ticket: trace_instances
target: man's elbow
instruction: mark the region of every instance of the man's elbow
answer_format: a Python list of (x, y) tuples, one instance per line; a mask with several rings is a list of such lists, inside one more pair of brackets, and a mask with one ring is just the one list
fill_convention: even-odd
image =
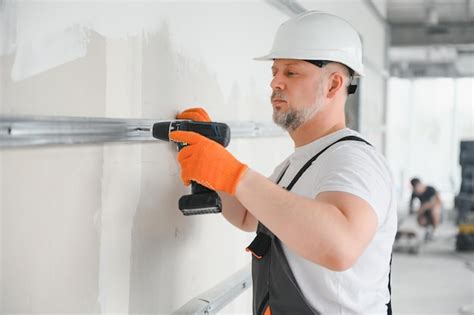
[(332, 260), (330, 266), (327, 268), (333, 271), (342, 272), (347, 270), (351, 268), (356, 263), (357, 259), (357, 258), (354, 257), (349, 255), (340, 255), (340, 256)]
[(251, 225), (242, 225), (239, 227), (242, 231), (247, 232), (256, 232), (257, 228), (257, 226)]
[(333, 251), (322, 261), (317, 262), (314, 258), (314, 262), (319, 264), (328, 269), (338, 272), (342, 272), (352, 268), (357, 261), (359, 257), (359, 255), (353, 251)]

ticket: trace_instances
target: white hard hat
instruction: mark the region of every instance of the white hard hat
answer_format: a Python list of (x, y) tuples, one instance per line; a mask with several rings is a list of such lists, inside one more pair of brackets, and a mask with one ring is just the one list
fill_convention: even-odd
[(360, 36), (353, 26), (343, 19), (334, 15), (318, 11), (307, 11), (292, 18), (282, 24), (278, 30), (274, 40), (272, 49), (270, 53), (254, 60), (290, 59), (309, 60), (322, 60), (338, 62), (345, 65), (354, 71), (355, 76), (364, 76), (364, 69), (362, 61), (362, 46)]

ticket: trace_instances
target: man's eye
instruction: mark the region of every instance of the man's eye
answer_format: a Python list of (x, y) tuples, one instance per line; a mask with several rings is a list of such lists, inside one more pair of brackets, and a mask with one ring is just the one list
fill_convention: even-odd
[(292, 76), (297, 74), (297, 73), (289, 71), (287, 73), (288, 76)]

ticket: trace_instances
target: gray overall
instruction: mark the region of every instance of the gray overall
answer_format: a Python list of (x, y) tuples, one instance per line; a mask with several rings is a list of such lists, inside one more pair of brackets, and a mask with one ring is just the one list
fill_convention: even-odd
[[(258, 315), (272, 315), (321, 314), (311, 306), (303, 295), (291, 270), (282, 248), (281, 241), (269, 230), (262, 223), (258, 222), (257, 235), (251, 244), (247, 247), (247, 251), (251, 252), (253, 256), (252, 261), (253, 297), (253, 314)], [(355, 136), (348, 136), (340, 139), (325, 148), (307, 162), (299, 171), (288, 186), (284, 189), (290, 191), (299, 179), (318, 157), (330, 147), (338, 142), (351, 140), (354, 141), (360, 141), (370, 145), (367, 141)], [(279, 184), (285, 173), (288, 167), (288, 165), (279, 177), (276, 183)], [(390, 301), (387, 305), (387, 314), (392, 315)], [(390, 274), (388, 286), (390, 292)]]

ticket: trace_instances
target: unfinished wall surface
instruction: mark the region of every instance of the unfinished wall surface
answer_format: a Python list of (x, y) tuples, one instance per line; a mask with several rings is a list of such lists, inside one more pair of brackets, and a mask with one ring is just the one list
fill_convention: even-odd
[[(177, 199), (189, 191), (180, 181), (175, 149), (170, 143), (90, 145), (15, 149), (0, 151), (1, 276), (0, 313), (144, 313), (167, 314), (178, 308), (199, 293), (208, 289), (250, 262), (250, 257), (244, 250), (254, 235), (236, 230), (219, 215), (184, 217), (177, 208)], [(177, 112), (188, 107), (204, 106), (215, 121), (271, 121), (270, 88), (270, 63), (255, 61), (251, 58), (267, 53), (277, 28), (288, 16), (266, 2), (197, 2), (122, 4), (48, 4), (7, 3), (11, 28), (15, 25), (15, 37), (5, 43), (0, 62), (2, 81), (0, 85), (0, 114), (173, 119)], [(240, 159), (267, 176), (293, 149), (288, 137), (233, 139), (228, 149)], [(355, 3), (358, 12), (344, 4), (322, 1), (319, 8), (346, 17), (373, 43), (382, 41), (383, 33), (373, 31), (378, 26), (367, 14), (363, 1)], [(365, 92), (367, 81), (362, 81), (362, 116), (368, 115), (381, 105), (381, 95)], [(224, 313), (251, 313), (251, 300), (249, 291), (226, 309)], [(365, 54), (378, 61), (380, 47), (369, 44)], [(367, 80), (372, 87), (381, 83), (369, 70)], [(370, 130), (372, 118), (364, 118), (361, 127)], [(380, 124), (380, 115), (376, 113), (375, 126)]]

